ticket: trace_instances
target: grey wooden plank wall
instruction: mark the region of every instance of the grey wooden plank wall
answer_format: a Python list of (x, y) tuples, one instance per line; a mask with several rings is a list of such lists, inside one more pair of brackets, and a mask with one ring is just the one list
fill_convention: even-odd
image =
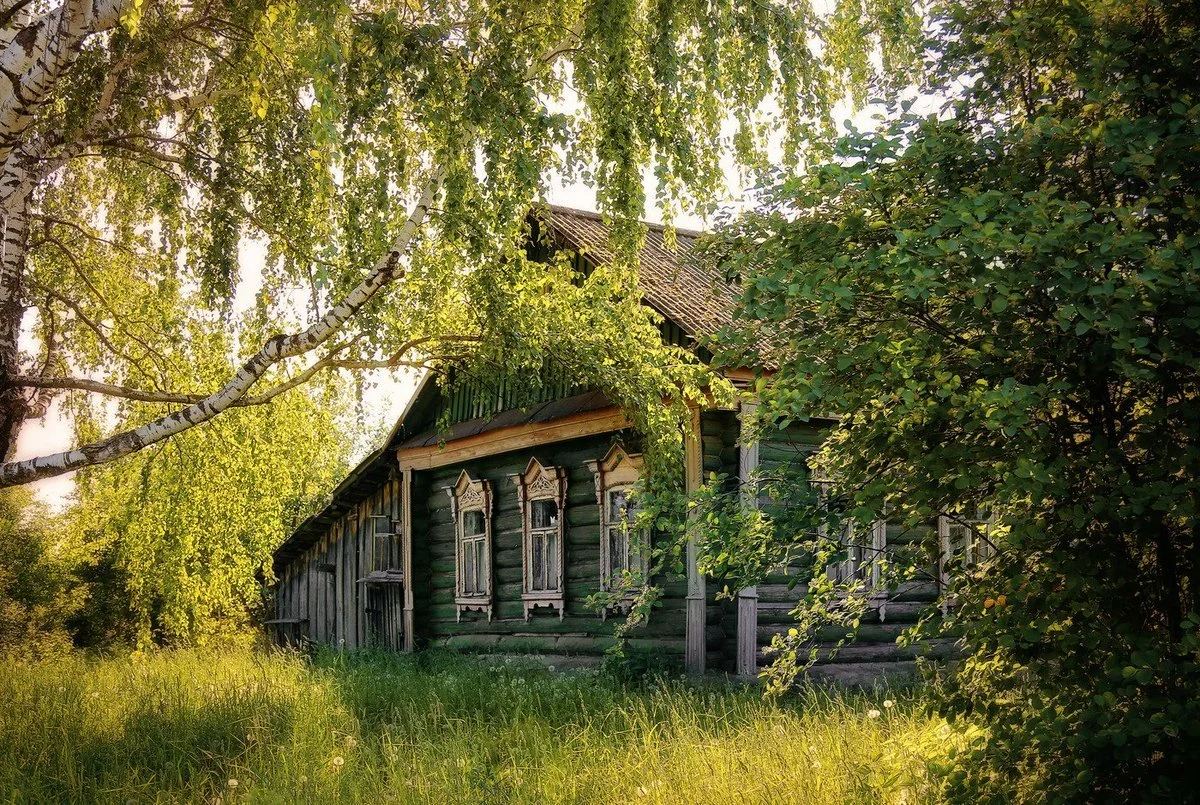
[[(401, 515), (400, 480), (384, 483), (379, 490), (358, 504), (331, 525), (323, 537), (285, 570), (277, 590), (277, 617), (305, 619), (305, 636), (313, 642), (354, 649), (375, 643), (398, 651), (402, 646), (401, 620), (403, 594), (400, 585), (386, 585), (389, 589), (374, 594), (357, 581), (371, 571), (375, 548), (373, 515), (384, 515), (398, 523)], [(371, 607), (379, 611), (374, 634), (367, 613)]]

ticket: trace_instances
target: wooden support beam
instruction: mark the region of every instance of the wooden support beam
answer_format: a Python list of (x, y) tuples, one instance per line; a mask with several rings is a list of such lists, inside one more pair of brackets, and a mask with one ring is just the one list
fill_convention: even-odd
[(403, 614), (402, 621), (403, 651), (412, 652), (415, 647), (414, 591), (413, 586), (414, 582), (412, 554), (413, 529), (412, 524), (412, 494), (413, 472), (412, 467), (404, 467), (401, 472), (401, 522), (403, 589)]
[[(757, 675), (758, 591), (754, 585), (739, 590), (737, 598), (736, 675), (742, 678), (751, 678)], [(759, 505), (757, 488), (753, 477), (759, 462), (758, 442), (747, 442), (745, 420), (753, 415), (757, 402), (744, 402), (739, 413), (740, 430), (739, 445), (739, 476), (744, 505), (755, 508)]]
[[(705, 670), (706, 639), (705, 641), (707, 603), (705, 599), (705, 582), (698, 569), (698, 558), (694, 535), (689, 533), (686, 544), (687, 606), (685, 653), (685, 665), (687, 672), (702, 674)], [(685, 437), (685, 489), (689, 495), (699, 489), (702, 481), (702, 445), (700, 429), (700, 408), (691, 408), (689, 421)], [(689, 520), (695, 516), (695, 511), (689, 511)]]
[(556, 420), (505, 427), (445, 444), (403, 449), (396, 452), (400, 467), (419, 470), (435, 468), (511, 451), (628, 428), (633, 425), (619, 408), (609, 407), (604, 409), (582, 412)]

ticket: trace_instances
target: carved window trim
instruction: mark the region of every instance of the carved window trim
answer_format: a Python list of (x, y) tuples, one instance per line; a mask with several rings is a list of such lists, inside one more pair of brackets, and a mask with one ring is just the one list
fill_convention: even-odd
[[(492, 506), (493, 500), (492, 483), (486, 479), (472, 479), (464, 469), (454, 486), (445, 489), (451, 498), (451, 509), (455, 524), (456, 544), (456, 567), (455, 602), (459, 621), (463, 612), (473, 610), (486, 612), (489, 622), (493, 616), (493, 551)], [(482, 549), (476, 556), (486, 564), (483, 575), (483, 591), (466, 592), (466, 542), (470, 539), (473, 548), (482, 536)], [(483, 533), (465, 534), (466, 514), (479, 511), (482, 515)]]
[[(628, 517), (619, 523), (610, 522), (609, 505), (610, 495), (615, 492), (627, 491), (639, 481), (642, 475), (643, 461), (641, 454), (628, 454), (620, 444), (614, 444), (602, 459), (585, 462), (595, 479), (596, 498), (600, 516), (600, 585), (602, 591), (611, 592), (614, 586), (612, 568), (610, 529), (629, 522)], [(646, 574), (650, 565), (650, 542), (648, 534), (631, 535), (627, 533), (625, 538), (631, 541), (633, 537), (638, 536), (639, 550), (627, 547), (627, 561), (623, 563), (622, 571), (640, 570)], [(619, 609), (626, 607), (632, 602), (633, 594), (626, 594), (621, 600)], [(640, 568), (632, 567), (635, 557), (640, 560)], [(607, 609), (601, 611), (602, 618), (607, 615)]]
[(941, 607), (944, 614), (957, 603), (945, 593), (950, 589), (955, 565), (961, 570), (966, 570), (991, 558), (994, 554), (994, 543), (996, 527), (995, 513), (987, 506), (980, 505), (973, 508), (969, 513), (957, 512), (950, 514), (942, 514), (937, 517), (937, 524), (939, 551), (938, 562), (938, 576), (939, 588), (943, 595)]
[[(530, 459), (525, 472), (510, 476), (517, 487), (519, 505), (522, 513), (523, 579), (522, 599), (525, 619), (529, 620), (532, 609), (541, 606), (558, 608), (560, 620), (565, 616), (565, 521), (567, 473), (564, 468), (544, 465), (535, 457)], [(534, 559), (535, 540), (544, 539), (548, 536), (553, 537), (554, 543), (552, 554), (554, 561), (553, 582), (544, 589), (536, 589)], [(534, 504), (539, 501), (552, 501), (558, 510), (555, 525), (549, 528), (535, 528), (533, 521)]]

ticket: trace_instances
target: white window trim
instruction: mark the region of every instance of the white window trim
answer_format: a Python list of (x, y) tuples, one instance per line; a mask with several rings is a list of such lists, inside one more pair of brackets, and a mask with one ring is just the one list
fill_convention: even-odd
[[(620, 444), (614, 444), (600, 461), (589, 461), (585, 463), (594, 476), (597, 503), (600, 515), (600, 585), (602, 591), (609, 592), (613, 589), (608, 532), (610, 527), (608, 511), (608, 497), (611, 492), (625, 490), (635, 485), (641, 477), (643, 462), (641, 454), (627, 454)], [(646, 535), (642, 535), (641, 557), (643, 567), (647, 572), (650, 565), (650, 544)], [(626, 608), (632, 603), (633, 594), (626, 594), (616, 608)], [(606, 617), (609, 608), (601, 609), (601, 618)], [(625, 570), (633, 569), (627, 566)]]
[[(887, 592), (880, 588), (882, 577), (882, 563), (885, 558), (887, 543), (887, 523), (884, 519), (875, 520), (871, 525), (869, 545), (855, 540), (856, 521), (849, 517), (843, 524), (839, 542), (847, 548), (848, 557), (826, 567), (826, 578), (838, 585), (860, 580), (868, 586), (870, 600), (882, 620), (886, 619)], [(822, 499), (827, 495), (831, 483), (827, 481), (814, 481)], [(823, 523), (818, 530), (822, 537), (827, 536), (826, 527)]]
[[(462, 612), (472, 610), (486, 612), (489, 622), (493, 616), (493, 575), (492, 488), (491, 482), (485, 479), (473, 480), (464, 469), (454, 486), (445, 488), (451, 499), (451, 509), (455, 524), (455, 545), (456, 567), (455, 602), (457, 609), (457, 619), (461, 620)], [(486, 570), (484, 578), (485, 590), (479, 593), (466, 593), (464, 579), (465, 562), (463, 552), (464, 538), (464, 514), (478, 510), (483, 515)]]
[[(944, 592), (949, 589), (951, 578), (950, 566), (957, 553), (961, 553), (964, 567), (969, 567), (990, 558), (994, 552), (991, 543), (995, 527), (995, 512), (985, 511), (980, 506), (973, 517), (958, 515), (951, 516), (944, 514), (938, 516), (937, 523), (939, 546), (939, 585), (943, 594), (942, 609), (944, 614), (956, 603)], [(965, 538), (961, 543), (954, 539), (952, 531), (956, 527), (966, 530)], [(976, 532), (982, 533), (984, 540), (976, 540)]]
[[(525, 620), (528, 621), (532, 610), (539, 606), (557, 608), (561, 620), (565, 615), (565, 533), (567, 473), (564, 468), (543, 466), (536, 458), (532, 458), (523, 473), (510, 476), (517, 487), (518, 500), (522, 514), (523, 548), (523, 587), (522, 598)], [(532, 524), (533, 502), (543, 500), (552, 500), (558, 508), (557, 527), (555, 538), (556, 580), (552, 589), (542, 590), (533, 590), (533, 550), (534, 530)], [(537, 529), (540, 533), (548, 529)]]

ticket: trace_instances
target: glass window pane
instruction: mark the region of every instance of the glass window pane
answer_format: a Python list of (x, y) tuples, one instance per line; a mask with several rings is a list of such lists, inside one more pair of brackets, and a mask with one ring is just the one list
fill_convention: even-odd
[(532, 529), (558, 528), (558, 504), (555, 500), (542, 499), (532, 501), (530, 515)]
[(476, 556), (473, 543), (469, 542), (464, 542), (463, 549), (463, 558), (464, 562), (463, 575), (463, 591), (467, 593), (471, 593), (475, 592), (475, 581), (476, 577), (475, 560)]
[(608, 510), (609, 522), (614, 523), (624, 519), (627, 515), (628, 503), (628, 490), (620, 489), (609, 491), (608, 496), (609, 505)]
[(558, 534), (551, 532), (546, 535), (545, 561), (546, 573), (545, 589), (550, 590), (558, 590), (557, 544)]
[(626, 542), (623, 528), (618, 526), (608, 528), (609, 549), (608, 547), (610, 576), (619, 576), (626, 567)]
[(531, 559), (530, 576), (531, 590), (544, 590), (544, 565), (545, 561), (543, 536), (539, 534), (533, 534), (531, 540)]
[(486, 589), (487, 558), (485, 550), (485, 541), (481, 539), (475, 542), (476, 557), (476, 570), (477, 574), (476, 585), (476, 592), (483, 593)]
[(464, 536), (469, 536), (483, 534), (485, 530), (483, 512), (479, 510), (471, 510), (463, 513), (463, 530)]

